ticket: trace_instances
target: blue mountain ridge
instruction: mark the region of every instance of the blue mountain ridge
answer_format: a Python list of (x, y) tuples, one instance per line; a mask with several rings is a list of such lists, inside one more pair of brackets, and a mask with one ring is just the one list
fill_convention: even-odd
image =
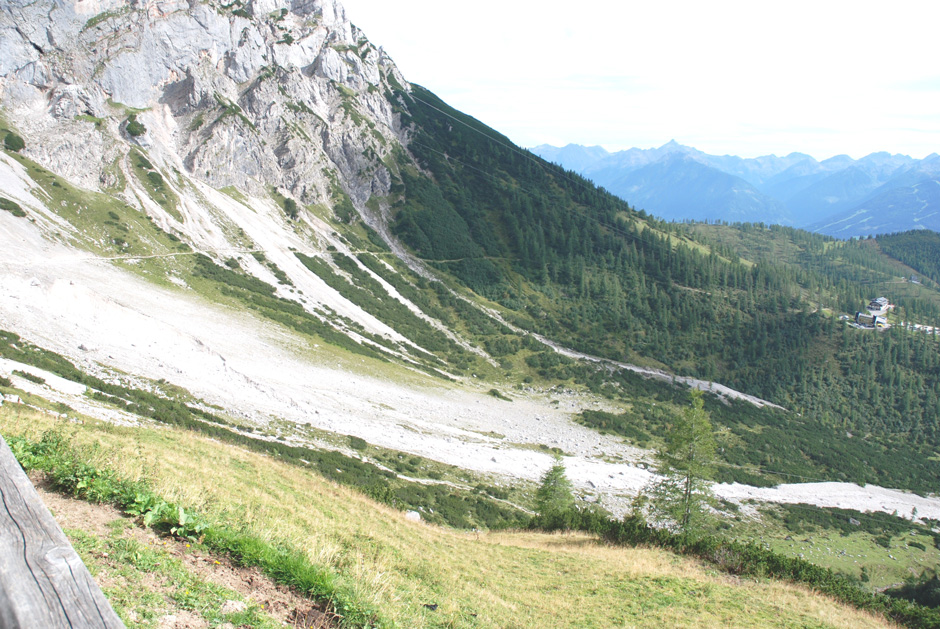
[(884, 234), (914, 228), (940, 229), (940, 204), (925, 181), (940, 182), (940, 157), (935, 154), (920, 161), (904, 155), (876, 152), (857, 160), (843, 154), (821, 161), (797, 151), (783, 157), (772, 155), (750, 158), (710, 155), (672, 140), (661, 147), (610, 152), (599, 146), (589, 147), (571, 144), (559, 149), (545, 144), (531, 149), (535, 154), (585, 176), (639, 208), (668, 220), (715, 220), (774, 223), (797, 226), (843, 238), (869, 235), (876, 226)]

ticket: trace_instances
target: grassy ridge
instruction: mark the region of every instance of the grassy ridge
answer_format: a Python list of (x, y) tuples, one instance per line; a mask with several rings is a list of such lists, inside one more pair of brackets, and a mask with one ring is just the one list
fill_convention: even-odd
[(652, 544), (712, 562), (732, 574), (768, 577), (802, 583), (854, 606), (886, 615), (894, 621), (909, 627), (928, 629), (940, 627), (940, 610), (925, 608), (907, 601), (869, 592), (859, 586), (854, 580), (799, 558), (787, 557), (765, 549), (755, 544), (709, 538), (697, 538), (673, 534), (661, 529), (654, 529), (640, 518), (628, 518), (618, 522), (608, 522), (603, 525), (602, 536), (616, 544)]
[[(918, 629), (934, 629), (940, 627), (940, 609), (933, 609), (867, 589), (855, 578), (805, 560), (801, 557), (786, 556), (755, 542), (724, 538), (693, 531), (676, 533), (650, 525), (642, 515), (629, 514), (619, 521), (592, 507), (584, 508), (573, 506), (547, 517), (539, 516), (533, 520), (533, 526), (547, 530), (578, 530), (589, 531), (614, 544), (629, 546), (648, 545), (671, 550), (685, 556), (701, 559), (732, 575), (779, 579), (805, 585), (858, 608), (881, 614), (902, 625)], [(874, 518), (887, 527), (890, 516)]]

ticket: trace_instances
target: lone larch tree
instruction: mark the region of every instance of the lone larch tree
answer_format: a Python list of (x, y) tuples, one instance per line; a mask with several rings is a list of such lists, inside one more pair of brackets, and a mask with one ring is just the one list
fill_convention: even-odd
[(716, 444), (709, 414), (704, 408), (703, 391), (693, 390), (690, 394), (690, 406), (686, 408), (668, 435), (666, 446), (656, 453), (662, 478), (653, 487), (653, 506), (655, 510), (673, 520), (684, 531), (690, 531), (705, 514), (705, 507), (711, 500), (710, 480), (714, 477), (716, 458)]

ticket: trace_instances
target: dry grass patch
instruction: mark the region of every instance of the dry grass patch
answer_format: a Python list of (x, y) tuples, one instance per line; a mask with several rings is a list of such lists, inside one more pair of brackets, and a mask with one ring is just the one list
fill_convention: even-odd
[[(148, 478), (155, 491), (169, 500), (193, 507), (215, 521), (303, 551), (310, 560), (331, 570), (339, 579), (382, 612), (384, 624), (407, 627), (703, 627), (888, 627), (884, 620), (796, 586), (770, 581), (740, 581), (695, 562), (658, 549), (608, 547), (585, 535), (551, 535), (528, 532), (467, 532), (405, 521), (402, 513), (380, 505), (349, 489), (330, 483), (308, 470), (189, 433), (165, 428), (123, 428), (91, 420), (73, 428), (75, 443), (97, 446), (96, 464), (110, 466), (129, 478)], [(37, 411), (6, 405), (0, 408), (0, 428), (6, 434), (38, 434), (54, 425), (56, 419)]]

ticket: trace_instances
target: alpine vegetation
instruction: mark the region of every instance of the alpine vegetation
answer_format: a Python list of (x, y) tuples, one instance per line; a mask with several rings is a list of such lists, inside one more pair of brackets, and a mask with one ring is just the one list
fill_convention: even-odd
[[(78, 2), (15, 0), (0, 5), (0, 427), (26, 464), (74, 497), (113, 504), (125, 524), (72, 531), (73, 541), (116, 587), (112, 595), (130, 625), (190, 612), (211, 627), (226, 621), (219, 592), (189, 599), (185, 588), (141, 593), (137, 581), (101, 553), (132, 544), (117, 530), (133, 526), (204, 553), (214, 562), (253, 566), (306, 600), (334, 624), (352, 626), (769, 625), (877, 626), (886, 619), (928, 627), (933, 612), (876, 593), (913, 575), (918, 583), (899, 591), (923, 601), (937, 560), (940, 388), (938, 243), (920, 232), (849, 241), (763, 223), (669, 224), (523, 148), (404, 77), (388, 54), (353, 24), (337, 0)], [(879, 296), (891, 302), (879, 325), (862, 326), (855, 315)], [(303, 619), (264, 619), (259, 600), (244, 615), (259, 627)], [(734, 585), (711, 568), (759, 579)], [(816, 603), (791, 581), (827, 594)], [(126, 563), (155, 555), (121, 552)]]

